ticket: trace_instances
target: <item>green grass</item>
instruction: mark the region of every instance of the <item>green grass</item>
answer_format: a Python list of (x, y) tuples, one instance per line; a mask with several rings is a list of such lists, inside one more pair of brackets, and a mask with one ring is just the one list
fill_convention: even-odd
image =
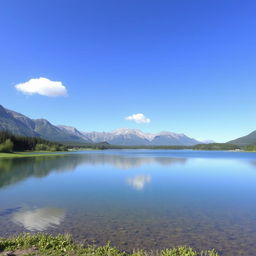
[(79, 150), (65, 151), (34, 151), (22, 152), (4, 153), (0, 153), (0, 158), (22, 158), (27, 157), (50, 156), (63, 155), (63, 153), (70, 153), (80, 151), (80, 150), (84, 151), (88, 151), (97, 150), (95, 149), (88, 148), (84, 148)]
[(1, 252), (8, 251), (17, 252), (21, 250), (26, 254), (16, 253), (19, 255), (56, 256), (150, 256), (154, 255), (159, 256), (219, 256), (214, 250), (197, 252), (191, 248), (187, 247), (177, 247), (175, 248), (162, 250), (154, 253), (152, 252), (147, 252), (143, 250), (137, 250), (130, 253), (125, 252), (119, 250), (108, 243), (104, 246), (99, 246), (99, 247), (88, 245), (84, 245), (73, 242), (71, 236), (67, 235), (61, 235), (55, 236), (44, 234), (22, 234), (16, 237), (6, 238), (0, 238), (0, 256)]
[[(54, 156), (63, 154), (63, 152), (55, 151), (57, 152), (44, 152), (46, 153), (41, 152), (37, 154), (25, 153), (0, 153), (0, 158), (19, 158), (30, 157), (47, 156)], [(38, 152), (34, 152), (32, 153), (36, 153)]]

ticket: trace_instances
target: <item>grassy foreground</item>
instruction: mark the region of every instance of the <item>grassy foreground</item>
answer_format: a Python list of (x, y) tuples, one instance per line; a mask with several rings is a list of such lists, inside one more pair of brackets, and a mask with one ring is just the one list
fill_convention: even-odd
[(0, 238), (0, 255), (8, 255), (6, 252), (9, 252), (9, 255), (21, 256), (22, 255), (33, 256), (31, 255), (44, 256), (48, 255), (57, 256), (78, 256), (76, 255), (85, 256), (150, 256), (154, 255), (161, 256), (219, 256), (214, 250), (197, 252), (191, 248), (187, 247), (178, 247), (171, 249), (166, 249), (155, 253), (151, 252), (147, 252), (142, 250), (137, 250), (131, 253), (121, 251), (116, 248), (111, 246), (109, 243), (104, 246), (99, 247), (88, 245), (87, 246), (73, 242), (71, 236), (67, 235), (62, 235), (54, 236), (46, 234), (22, 234), (18, 236), (10, 238)]
[(63, 154), (63, 152), (55, 151), (57, 152), (41, 152), (37, 153), (36, 151), (32, 153), (36, 153), (38, 154), (22, 153), (0, 153), (0, 158), (19, 158), (30, 157), (47, 156), (54, 156)]

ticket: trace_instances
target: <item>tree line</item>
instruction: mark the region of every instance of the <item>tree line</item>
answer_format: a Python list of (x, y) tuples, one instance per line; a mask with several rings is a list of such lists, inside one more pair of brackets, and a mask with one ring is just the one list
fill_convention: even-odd
[(37, 137), (30, 137), (13, 135), (13, 134), (7, 131), (0, 131), (0, 152), (10, 153), (14, 151), (63, 151), (67, 149), (67, 147), (59, 143), (53, 142)]

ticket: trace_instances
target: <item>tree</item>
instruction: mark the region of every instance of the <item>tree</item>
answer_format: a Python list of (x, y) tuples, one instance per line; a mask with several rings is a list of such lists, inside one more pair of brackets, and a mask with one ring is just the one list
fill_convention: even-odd
[(7, 139), (6, 141), (1, 144), (0, 145), (0, 152), (9, 153), (13, 152), (13, 147), (14, 145), (12, 141), (10, 140), (12, 139)]

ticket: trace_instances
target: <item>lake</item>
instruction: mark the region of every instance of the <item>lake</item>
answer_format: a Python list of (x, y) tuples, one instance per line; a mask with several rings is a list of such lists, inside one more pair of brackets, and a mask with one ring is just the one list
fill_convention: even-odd
[(187, 245), (199, 250), (215, 248), (223, 255), (256, 255), (256, 153), (176, 150), (106, 150), (104, 151), (87, 151), (61, 155), (25, 158), (0, 159), (0, 236), (7, 236), (24, 232), (71, 233), (75, 239), (98, 245), (104, 244), (109, 241), (120, 249), (129, 251), (135, 248), (144, 248), (148, 250), (153, 250), (181, 245)]

